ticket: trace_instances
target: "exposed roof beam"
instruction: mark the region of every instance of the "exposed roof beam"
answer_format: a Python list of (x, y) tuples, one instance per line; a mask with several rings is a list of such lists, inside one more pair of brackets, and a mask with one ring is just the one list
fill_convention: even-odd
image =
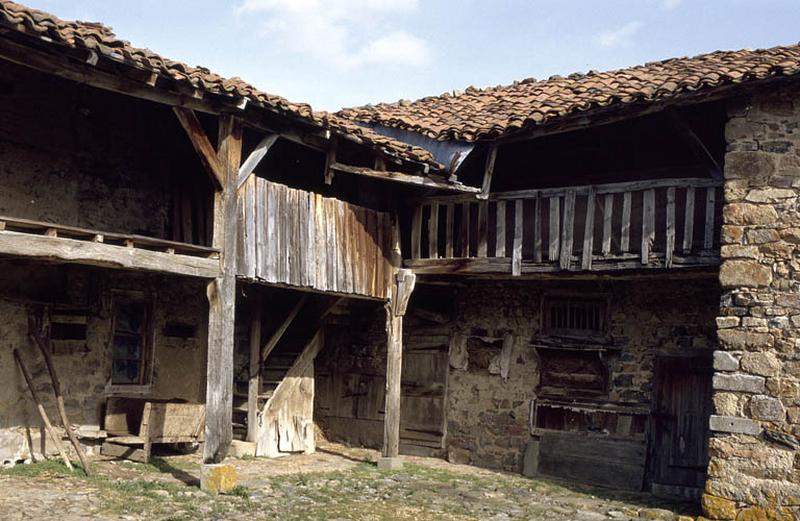
[(241, 187), (250, 176), (261, 161), (267, 154), (272, 146), (280, 136), (277, 134), (269, 134), (262, 139), (240, 167), (237, 178), (237, 188)]
[(482, 186), (481, 191), (478, 197), (480, 199), (487, 199), (491, 188), (491, 184), (495, 165), (498, 147), (495, 145), (490, 147), (487, 156)]
[(216, 151), (206, 135), (194, 111), (183, 107), (173, 107), (173, 110), (198, 155), (203, 166), (216, 190), (222, 190), (225, 185), (225, 176), (221, 165), (217, 157)]
[(347, 173), (366, 176), (387, 181), (416, 185), (434, 189), (451, 191), (463, 193), (480, 193), (481, 189), (457, 183), (449, 183), (444, 181), (440, 181), (427, 177), (413, 175), (397, 172), (376, 170), (364, 167), (358, 167), (336, 163), (331, 163), (330, 168), (337, 171)]

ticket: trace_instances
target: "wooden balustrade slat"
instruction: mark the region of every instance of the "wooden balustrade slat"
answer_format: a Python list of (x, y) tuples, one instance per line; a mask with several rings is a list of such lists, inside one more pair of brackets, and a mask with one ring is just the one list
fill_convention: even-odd
[(488, 201), (482, 201), (478, 203), (478, 233), (477, 256), (482, 258), (487, 257), (488, 247)]
[(552, 261), (556, 261), (558, 258), (560, 250), (560, 225), (559, 221), (560, 217), (560, 197), (549, 197), (549, 245), (548, 260)]
[(454, 258), (454, 246), (453, 242), (454, 236), (454, 203), (449, 203), (446, 207), (446, 233), (445, 256), (447, 258)]
[(603, 217), (603, 235), (601, 252), (604, 256), (609, 255), (611, 250), (612, 228), (612, 220), (614, 196), (613, 194), (607, 194), (604, 196)]
[(584, 270), (591, 270), (592, 263), (594, 232), (595, 210), (595, 194), (591, 191), (587, 196), (587, 206), (584, 230), (584, 236), (581, 267)]
[(716, 192), (716, 187), (708, 187), (706, 190), (706, 210), (704, 234), (704, 250), (710, 250), (713, 246), (715, 214)]
[(673, 256), (675, 247), (675, 187), (669, 187), (667, 190), (666, 225), (665, 264), (667, 268), (672, 267)]
[(518, 199), (515, 203), (514, 226), (514, 231), (512, 253), (512, 276), (518, 276), (521, 274), (522, 256), (523, 221), (523, 201)]
[(655, 190), (651, 189), (643, 192), (643, 211), (642, 230), (641, 253), (641, 264), (648, 264), (655, 237)]
[(430, 216), (428, 222), (428, 245), (429, 247), (428, 258), (434, 259), (439, 258), (438, 251), (438, 231), (439, 209), (439, 203), (435, 202), (430, 205)]
[(560, 265), (561, 269), (570, 269), (571, 265), (573, 244), (576, 192), (573, 190), (568, 190), (565, 195), (564, 206), (564, 213), (561, 242)]
[(496, 204), (496, 217), (497, 221), (496, 230), (495, 253), (495, 257), (505, 257), (506, 243), (506, 234), (505, 230), (506, 226), (506, 201), (498, 201)]
[(412, 255), (413, 259), (421, 259), (421, 238), (422, 218), (424, 205), (420, 204), (415, 207), (412, 219), (411, 241)]
[(534, 233), (533, 237), (534, 241), (534, 262), (538, 263), (542, 262), (542, 240), (541, 227), (542, 223), (541, 214), (541, 198), (536, 196), (534, 204), (534, 220), (533, 218)]
[(631, 218), (632, 196), (632, 192), (624, 192), (623, 197), (622, 215), (621, 224), (621, 230), (620, 247), (621, 253), (627, 253), (630, 249), (630, 240)]
[(461, 232), (460, 234), (462, 242), (461, 248), (461, 257), (470, 257), (470, 211), (471, 203), (465, 201), (462, 205), (462, 211)]
[(685, 218), (684, 225), (683, 248), (683, 253), (687, 254), (691, 252), (693, 244), (694, 226), (695, 202), (695, 187), (688, 187), (686, 191)]

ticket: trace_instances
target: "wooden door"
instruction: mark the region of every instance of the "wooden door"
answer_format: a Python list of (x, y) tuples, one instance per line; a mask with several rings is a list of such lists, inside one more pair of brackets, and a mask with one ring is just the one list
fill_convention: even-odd
[(663, 357), (656, 360), (655, 410), (651, 427), (652, 456), (650, 473), (654, 487), (665, 486), (678, 490), (682, 488), (701, 490), (705, 483), (708, 460), (709, 417), (712, 410), (712, 376), (711, 357), (702, 357)]

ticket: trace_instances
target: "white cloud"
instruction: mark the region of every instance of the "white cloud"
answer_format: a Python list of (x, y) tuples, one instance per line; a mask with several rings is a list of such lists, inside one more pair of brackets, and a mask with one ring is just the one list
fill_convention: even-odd
[(633, 38), (640, 30), (644, 24), (640, 21), (632, 21), (616, 29), (603, 32), (598, 36), (597, 40), (600, 45), (604, 47), (617, 47), (627, 45), (632, 43)]
[(662, 0), (662, 4), (665, 10), (672, 10), (677, 8), (678, 7), (679, 7), (682, 2), (682, 0)]
[(285, 46), (293, 52), (300, 53), (341, 68), (351, 69), (366, 65), (382, 64), (420, 66), (432, 61), (432, 52), (426, 41), (406, 31), (393, 27), (390, 21), (397, 16), (415, 11), (419, 5), (418, 0), (244, 0), (238, 9), (240, 16), (255, 17), (272, 43)]

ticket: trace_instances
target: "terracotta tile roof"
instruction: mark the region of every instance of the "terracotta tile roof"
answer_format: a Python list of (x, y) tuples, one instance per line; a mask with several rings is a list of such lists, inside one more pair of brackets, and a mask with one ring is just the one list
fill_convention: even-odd
[(340, 110), (338, 114), (356, 121), (415, 131), (437, 140), (453, 139), (471, 141), (496, 137), (525, 127), (548, 124), (568, 115), (614, 105), (659, 101), (730, 84), (737, 84), (779, 76), (797, 75), (800, 70), (800, 44), (761, 50), (720, 51), (689, 58), (677, 58), (613, 71), (571, 75), (567, 77), (555, 76), (543, 81), (528, 79), (510, 85), (481, 89), (469, 88), (463, 93), (446, 93), (440, 96), (427, 97), (414, 102), (402, 101)]
[(428, 151), (384, 136), (344, 118), (326, 113), (313, 111), (310, 105), (302, 103), (294, 103), (282, 97), (261, 91), (239, 78), (225, 78), (199, 66), (190, 66), (161, 56), (147, 49), (137, 48), (126, 41), (118, 39), (111, 28), (100, 23), (62, 20), (53, 15), (6, 0), (0, 0), (0, 26), (35, 36), (47, 38), (55, 45), (92, 50), (105, 57), (141, 69), (154, 72), (208, 93), (231, 96), (238, 99), (245, 98), (252, 102), (324, 128), (358, 137), (366, 145), (383, 150), (387, 154), (406, 160), (424, 163), (436, 170), (443, 168)]

